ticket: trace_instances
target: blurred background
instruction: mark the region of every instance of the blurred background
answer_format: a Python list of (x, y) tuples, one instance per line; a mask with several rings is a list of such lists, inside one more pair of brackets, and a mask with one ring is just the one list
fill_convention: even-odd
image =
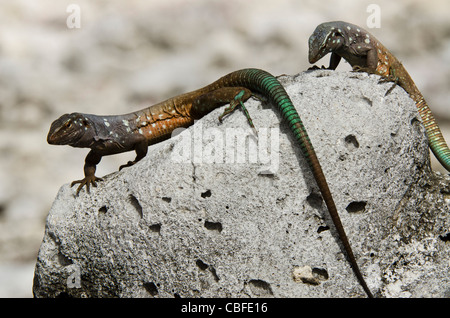
[[(44, 232), (46, 216), (61, 185), (83, 177), (84, 158), (89, 150), (47, 145), (46, 136), (51, 122), (62, 114), (74, 111), (99, 114), (120, 114), (143, 108), (178, 94), (199, 88), (234, 70), (249, 67), (263, 68), (275, 75), (288, 74), (292, 75), (307, 69), (307, 39), (319, 23), (332, 20), (343, 20), (367, 28), (368, 6), (375, 1), (347, 0), (175, 0), (89, 1), (11, 0), (0, 2), (0, 293), (0, 297), (32, 297), (32, 284), (35, 261)], [(376, 0), (380, 9), (381, 27), (369, 30), (401, 60), (426, 98), (443, 130), (447, 140), (450, 141), (449, 89), (450, 85), (450, 2), (446, 0), (428, 0), (393, 1)], [(116, 171), (119, 165), (135, 157), (133, 153), (103, 158), (98, 168), (98, 177)], [(74, 11), (66, 12), (71, 3), (80, 7), (80, 28), (69, 28), (65, 22)], [(341, 63), (339, 71), (351, 70), (347, 63)], [(329, 56), (318, 63), (328, 65)], [(443, 170), (433, 162), (435, 170)]]

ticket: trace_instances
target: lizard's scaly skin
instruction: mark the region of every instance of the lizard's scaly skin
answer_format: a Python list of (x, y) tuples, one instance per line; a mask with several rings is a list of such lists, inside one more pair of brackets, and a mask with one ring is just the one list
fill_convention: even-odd
[(310, 63), (314, 63), (327, 54), (332, 52), (329, 69), (336, 69), (341, 57), (348, 61), (353, 68), (357, 70), (361, 70), (376, 74), (395, 82), (405, 90), (414, 101), (419, 112), (426, 131), (430, 147), (435, 156), (446, 170), (450, 172), (450, 150), (432, 113), (423, 96), (406, 70), (396, 57), (371, 34), (358, 26), (346, 22), (338, 21), (321, 23), (314, 31), (309, 40), (309, 59)]

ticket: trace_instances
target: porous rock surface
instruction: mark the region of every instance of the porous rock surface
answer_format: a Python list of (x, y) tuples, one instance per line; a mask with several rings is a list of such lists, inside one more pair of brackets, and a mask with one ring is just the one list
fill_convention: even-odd
[[(252, 98), (246, 104), (258, 132), (257, 139), (240, 110), (226, 117), (221, 125), (217, 119), (224, 109), (217, 109), (172, 139), (150, 148), (147, 156), (135, 165), (107, 176), (88, 195), (83, 189), (78, 197), (68, 183), (62, 186), (48, 215), (45, 233), (36, 264), (33, 293), (37, 297), (71, 296), (76, 297), (366, 297), (350, 267), (311, 172), (287, 127), (270, 104)], [(450, 297), (449, 255), (450, 241), (450, 177), (430, 171), (427, 141), (414, 104), (399, 86), (386, 96), (390, 84), (378, 84), (378, 77), (361, 73), (320, 70), (279, 77), (298, 110), (317, 153), (357, 260), (370, 289), (378, 297)]]

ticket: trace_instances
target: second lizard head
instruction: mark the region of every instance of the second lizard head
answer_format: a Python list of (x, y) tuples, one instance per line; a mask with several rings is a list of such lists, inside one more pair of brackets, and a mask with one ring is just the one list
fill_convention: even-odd
[(345, 43), (344, 30), (338, 27), (339, 23), (345, 23), (343, 22), (326, 22), (318, 25), (309, 39), (309, 52), (308, 57), (311, 64), (316, 62), (329, 53), (329, 52), (337, 50)]

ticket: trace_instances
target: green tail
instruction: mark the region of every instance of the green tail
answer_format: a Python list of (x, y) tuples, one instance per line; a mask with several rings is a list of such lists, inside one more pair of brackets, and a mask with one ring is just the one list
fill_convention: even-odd
[(426, 129), (426, 133), (429, 140), (429, 145), (431, 149), (435, 156), (444, 168), (448, 171), (450, 171), (450, 150), (446, 143), (441, 131), (429, 107), (425, 101), (422, 95), (420, 94), (416, 101), (416, 105), (421, 116), (423, 124)]
[(259, 93), (268, 98), (271, 103), (275, 105), (290, 128), (300, 146), (302, 153), (311, 169), (321, 193), (349, 259), (353, 270), (361, 285), (369, 297), (373, 297), (360, 271), (350, 245), (344, 229), (339, 217), (336, 207), (323, 172), (315, 152), (305, 128), (290, 98), (284, 88), (277, 79), (268, 72), (258, 69), (243, 69), (229, 74), (218, 80), (223, 86), (242, 86)]

